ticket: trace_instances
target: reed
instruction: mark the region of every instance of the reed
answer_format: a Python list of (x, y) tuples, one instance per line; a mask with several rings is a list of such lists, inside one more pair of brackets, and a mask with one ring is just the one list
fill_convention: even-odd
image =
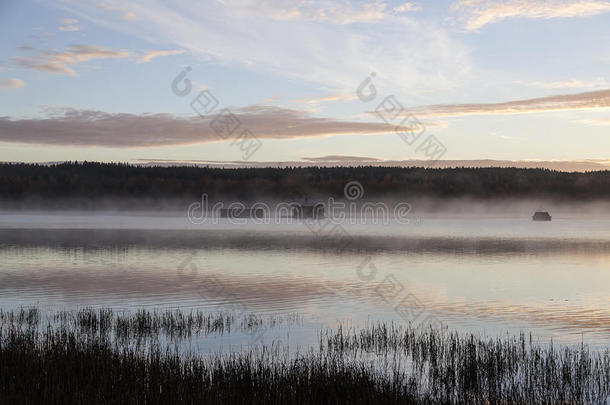
[[(477, 404), (604, 404), (610, 389), (610, 356), (608, 351), (591, 351), (585, 345), (571, 346), (539, 345), (529, 336), (490, 338), (435, 329), (416, 329), (408, 325), (381, 323), (369, 324), (362, 328), (352, 327), (320, 330), (318, 344), (303, 353), (293, 353), (277, 342), (255, 346), (240, 352), (207, 354), (179, 351), (170, 343), (192, 333), (227, 333), (261, 323), (269, 325), (284, 317), (263, 318), (249, 315), (238, 321), (230, 315), (175, 311), (140, 311), (124, 314), (105, 309), (86, 308), (72, 313), (64, 311), (52, 314), (44, 321), (41, 312), (34, 308), (0, 312), (0, 403), (223, 403), (307, 404), (328, 403)], [(157, 333), (168, 336), (166, 344), (130, 344), (131, 340)]]
[(87, 307), (72, 311), (59, 311), (43, 316), (38, 308), (33, 307), (14, 310), (6, 310), (0, 309), (0, 327), (38, 328), (42, 326), (46, 326), (71, 330), (91, 336), (110, 337), (123, 340), (165, 337), (172, 339), (185, 339), (194, 336), (206, 336), (212, 334), (224, 334), (236, 330), (252, 334), (261, 328), (274, 327), (284, 324), (297, 324), (302, 323), (302, 317), (297, 314), (275, 315), (262, 316), (250, 313), (245, 313), (239, 316), (234, 313), (222, 312), (211, 313), (197, 310), (185, 311), (179, 309), (171, 310), (153, 310), (139, 309), (134, 312), (117, 312), (109, 308), (96, 308)]
[(605, 403), (610, 391), (610, 356), (608, 350), (591, 352), (584, 344), (574, 347), (535, 344), (532, 336), (504, 337), (494, 339), (430, 328), (421, 330), (401, 325), (378, 323), (359, 329), (353, 328), (347, 331), (340, 327), (337, 331), (326, 330), (320, 333), (320, 351), (326, 353), (340, 353), (344, 356), (359, 352), (372, 353), (385, 356), (389, 353), (397, 353), (410, 361), (411, 365), (408, 375), (417, 379), (419, 387), (418, 392), (426, 397), (428, 401), (443, 403), (527, 403), (558, 404), (587, 403), (596, 404)]

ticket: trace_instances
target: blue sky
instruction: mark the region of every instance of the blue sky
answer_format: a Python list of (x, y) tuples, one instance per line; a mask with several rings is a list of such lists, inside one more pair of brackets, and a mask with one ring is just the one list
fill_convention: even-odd
[[(0, 106), (0, 161), (100, 160), (104, 161), (173, 160), (223, 161), (293, 161), (330, 156), (357, 157), (395, 161), (426, 158), (418, 145), (432, 135), (443, 147), (442, 160), (609, 160), (610, 137), (610, 1), (575, 0), (348, 1), (305, 0), (233, 1), (22, 1), (4, 0), (0, 6)], [(416, 143), (407, 144), (395, 133), (405, 117), (415, 117), (426, 130)], [(222, 135), (210, 124), (225, 107), (241, 124), (233, 134)], [(219, 103), (214, 109), (198, 116), (190, 104), (204, 90)], [(188, 65), (191, 90), (185, 97), (174, 94), (171, 83)], [(374, 71), (375, 99), (363, 102), (357, 95), (358, 87)], [(389, 95), (402, 106), (391, 119), (374, 113)]]

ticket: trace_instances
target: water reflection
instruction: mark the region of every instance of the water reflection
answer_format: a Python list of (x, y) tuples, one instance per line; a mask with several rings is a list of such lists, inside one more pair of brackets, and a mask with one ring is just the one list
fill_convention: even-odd
[[(372, 320), (406, 321), (380, 292), (380, 284), (391, 275), (404, 290), (402, 295), (413, 294), (426, 310), (454, 328), (495, 334), (533, 330), (537, 336), (568, 342), (585, 342), (595, 345), (606, 345), (610, 334), (610, 302), (607, 294), (610, 239), (601, 230), (576, 238), (579, 230), (583, 233), (588, 223), (573, 225), (562, 234), (519, 236), (513, 225), (506, 223), (506, 233), (493, 221), (486, 225), (478, 223), (475, 231), (462, 235), (443, 236), (439, 229), (420, 229), (419, 235), (410, 229), (349, 229), (352, 243), (345, 245), (338, 236), (321, 238), (301, 228), (195, 230), (191, 229), (138, 230), (82, 229), (0, 229), (0, 296), (4, 307), (34, 304), (49, 308), (70, 308), (88, 305), (121, 308), (148, 307), (189, 307), (214, 310), (238, 306), (257, 313), (299, 313), (313, 322), (304, 322), (302, 336), (312, 336), (310, 328), (320, 324), (333, 325), (339, 320), (350, 319), (359, 324)], [(373, 280), (363, 282), (355, 270), (366, 260), (373, 260), (379, 273)], [(512, 235), (508, 237), (493, 236), (489, 229), (492, 225), (494, 233)], [(468, 224), (460, 224), (456, 229), (468, 229)]]

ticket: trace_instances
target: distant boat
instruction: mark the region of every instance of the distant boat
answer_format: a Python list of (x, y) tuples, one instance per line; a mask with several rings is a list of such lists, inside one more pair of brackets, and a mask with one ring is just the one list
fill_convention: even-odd
[(552, 219), (551, 215), (546, 211), (536, 211), (532, 217), (533, 222), (534, 221), (551, 221)]

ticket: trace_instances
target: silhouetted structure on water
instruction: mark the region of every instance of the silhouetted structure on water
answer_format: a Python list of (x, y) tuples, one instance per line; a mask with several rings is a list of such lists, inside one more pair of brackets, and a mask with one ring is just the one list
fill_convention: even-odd
[(546, 211), (538, 211), (532, 216), (532, 220), (535, 221), (551, 221), (552, 219), (551, 215)]

